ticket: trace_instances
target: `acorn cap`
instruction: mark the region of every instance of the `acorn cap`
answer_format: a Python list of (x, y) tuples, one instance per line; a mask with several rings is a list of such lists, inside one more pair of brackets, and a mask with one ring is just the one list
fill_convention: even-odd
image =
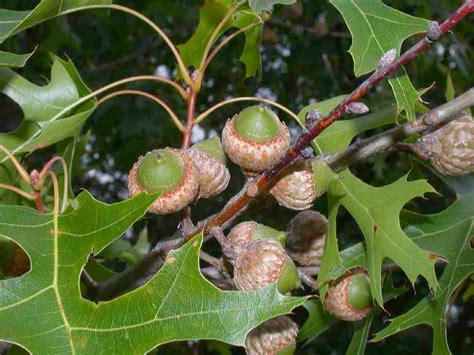
[(252, 106), (245, 109), (239, 114), (228, 120), (222, 133), (222, 143), (224, 150), (229, 158), (243, 169), (250, 175), (254, 175), (274, 166), (286, 153), (290, 145), (290, 136), (288, 128), (278, 118), (270, 109), (260, 106)]
[(245, 342), (246, 352), (249, 355), (290, 355), (294, 353), (296, 346), (296, 339), (298, 332), (298, 325), (287, 316), (279, 316), (263, 323), (254, 329), (248, 334)]
[(253, 221), (246, 221), (235, 225), (229, 233), (227, 237), (231, 243), (235, 254), (237, 256), (253, 241), (259, 239), (271, 238), (277, 240), (283, 247), (285, 244), (286, 236), (284, 232), (275, 229), (258, 223)]
[(281, 178), (276, 182), (270, 190), (270, 194), (275, 198), (280, 205), (293, 210), (303, 210), (311, 208), (317, 196), (315, 190), (315, 185), (313, 179), (313, 174), (310, 168), (303, 163), (295, 164), (283, 174)]
[(132, 168), (129, 174), (129, 181), (128, 185), (130, 194), (134, 196), (142, 192), (146, 192), (150, 194), (157, 193), (161, 193), (160, 197), (154, 202), (150, 208), (150, 212), (162, 215), (176, 212), (193, 202), (196, 198), (199, 190), (199, 183), (196, 177), (198, 173), (194, 164), (190, 157), (178, 150), (170, 148), (156, 150), (147, 153), (145, 157), (140, 156), (138, 160)]
[(321, 263), (328, 225), (328, 222), (325, 216), (318, 212), (313, 210), (309, 210), (298, 213), (288, 224), (287, 233), (287, 240), (286, 249), (291, 258), (300, 264), (306, 266), (319, 266)]
[(339, 279), (330, 289), (325, 300), (325, 307), (327, 311), (339, 319), (349, 321), (356, 321), (365, 318), (372, 310), (372, 298), (370, 288), (370, 283), (366, 272), (360, 269), (356, 269), (351, 271), (346, 275)]
[(230, 173), (226, 166), (226, 158), (219, 137), (215, 137), (210, 139), (202, 141), (196, 144), (187, 151), (187, 153), (193, 160), (198, 171), (199, 171), (198, 178), (200, 185), (199, 198), (208, 198), (219, 194), (227, 187), (230, 180)]
[(276, 282), (280, 293), (286, 293), (296, 288), (300, 287), (301, 284), (296, 267), (284, 250), (278, 241), (271, 239), (259, 239), (248, 244), (247, 248), (239, 254), (236, 260), (234, 270), (234, 282), (237, 289), (242, 291), (257, 290)]
[(413, 149), (420, 157), (430, 159), (433, 166), (440, 173), (446, 175), (460, 176), (469, 174), (474, 172), (474, 121), (470, 116), (466, 115), (458, 119), (452, 121), (436, 131), (422, 137), (413, 145)]
[(212, 138), (201, 141), (193, 145), (190, 149), (197, 149), (219, 160), (224, 166), (227, 162), (227, 158), (223, 149), (220, 138), (217, 136)]

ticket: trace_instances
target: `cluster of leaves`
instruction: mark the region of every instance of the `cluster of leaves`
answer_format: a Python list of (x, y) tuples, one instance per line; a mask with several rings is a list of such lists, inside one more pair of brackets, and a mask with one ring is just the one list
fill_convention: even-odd
[[(263, 321), (291, 311), (304, 302), (304, 298), (281, 296), (273, 286), (253, 293), (224, 292), (211, 285), (201, 274), (199, 268), (199, 251), (202, 241), (202, 235), (169, 254), (161, 271), (143, 287), (109, 302), (96, 305), (82, 298), (79, 285), (80, 274), (89, 257), (102, 251), (142, 217), (156, 196), (141, 196), (116, 204), (104, 205), (84, 192), (72, 200), (71, 207), (55, 221), (53, 214), (43, 215), (26, 206), (7, 206), (8, 199), (0, 194), (0, 235), (19, 244), (30, 257), (31, 271), (19, 278), (0, 281), (0, 325), (0, 339), (18, 344), (35, 353), (144, 352), (171, 341), (190, 339), (215, 339), (234, 345), (243, 345), (247, 333)], [(447, 209), (435, 215), (422, 215), (401, 210), (407, 203), (434, 190), (425, 180), (409, 181), (406, 176), (389, 185), (378, 187), (370, 186), (346, 169), (328, 191), (329, 231), (318, 281), (321, 299), (327, 292), (330, 281), (335, 280), (350, 268), (361, 266), (368, 270), (375, 302), (383, 309), (385, 302), (408, 291), (406, 287), (394, 288), (389, 277), (385, 280), (381, 269), (385, 259), (390, 259), (400, 267), (412, 284), (422, 275), (432, 292), (406, 313), (394, 318), (391, 324), (377, 333), (372, 340), (378, 341), (412, 326), (427, 324), (433, 328), (433, 350), (438, 353), (450, 353), (446, 338), (445, 309), (457, 286), (474, 272), (474, 254), (469, 243), (472, 236), (474, 193), (464, 193)], [(79, 137), (87, 120), (97, 108), (97, 102), (71, 62), (54, 56), (49, 85), (37, 86), (9, 68), (23, 67), (33, 52), (21, 55), (0, 51), (0, 91), (16, 102), (23, 110), (23, 124), (13, 132), (0, 134), (0, 143), (19, 156), (47, 147), (57, 147), (58, 152), (71, 154), (71, 170), (76, 142), (64, 147), (64, 143)], [(355, 76), (361, 76), (374, 70), (381, 55), (394, 47), (399, 54), (403, 43), (408, 37), (426, 30), (427, 20), (413, 17), (395, 10), (376, 0), (330, 1), (345, 19), (353, 40), (350, 52), (353, 58)], [(337, 122), (312, 143), (317, 154), (336, 152), (348, 146), (353, 138), (367, 131), (395, 123), (401, 111), (409, 118), (414, 118), (421, 91), (415, 89), (404, 69), (390, 79), (397, 107), (355, 119)], [(245, 34), (245, 41), (240, 59), (246, 68), (246, 77), (262, 74), (260, 43), (263, 26), (260, 22), (266, 10), (277, 4), (292, 4), (291, 0), (273, 1), (251, 0), (224, 24), (219, 35), (233, 28), (241, 29), (254, 24)], [(0, 10), (0, 43), (12, 36), (43, 21), (76, 11), (99, 7), (107, 8), (112, 2), (107, 0), (79, 0), (63, 2), (43, 0), (31, 11)], [(198, 68), (212, 32), (236, 2), (229, 0), (206, 0), (200, 11), (200, 21), (194, 34), (179, 50), (186, 65)], [(299, 339), (304, 342), (316, 338), (337, 321), (324, 312), (320, 301), (312, 299), (304, 304), (310, 316), (301, 329)], [(339, 251), (337, 217), (341, 205), (352, 215), (366, 241)], [(373, 314), (357, 326), (348, 353), (363, 353), (373, 319), (381, 310), (375, 310)], [(300, 125), (307, 111), (315, 108), (326, 114), (340, 102), (343, 96), (305, 107), (300, 113)], [(16, 184), (15, 174), (5, 156), (1, 155), (0, 182)], [(437, 279), (434, 266), (439, 256), (449, 263)]]

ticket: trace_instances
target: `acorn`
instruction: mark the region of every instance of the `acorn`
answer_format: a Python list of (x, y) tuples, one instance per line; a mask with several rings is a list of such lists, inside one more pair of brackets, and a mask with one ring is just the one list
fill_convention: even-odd
[(253, 221), (246, 221), (235, 225), (229, 233), (227, 237), (229, 241), (232, 245), (236, 257), (253, 241), (260, 239), (267, 238), (271, 238), (277, 240), (283, 247), (285, 244), (286, 237), (284, 232), (275, 229)]
[(369, 279), (366, 272), (361, 269), (355, 269), (339, 279), (329, 290), (326, 296), (325, 303), (325, 309), (337, 318), (346, 321), (357, 321), (362, 319), (369, 315), (373, 308)]
[[(280, 205), (293, 210), (303, 210), (311, 208), (315, 200), (326, 192), (330, 183), (337, 179), (337, 175), (321, 160), (314, 160), (310, 165), (305, 162), (300, 162), (295, 164), (282, 175), (276, 182), (270, 190), (270, 194), (275, 198)], [(318, 177), (315, 180), (314, 176)]]
[(257, 290), (265, 287), (275, 282), (280, 293), (284, 294), (301, 286), (301, 282), (296, 267), (281, 245), (277, 240), (269, 239), (259, 239), (250, 243), (237, 257), (235, 263), (233, 279), (237, 289), (243, 291)]
[(221, 144), (219, 137), (214, 137), (200, 142), (192, 146), (187, 152), (187, 153), (193, 160), (198, 171), (198, 178), (200, 187), (199, 192), (199, 198), (209, 198), (217, 195), (226, 189), (229, 183), (230, 175), (226, 165), (227, 159)]
[(248, 176), (254, 176), (272, 167), (285, 155), (289, 148), (290, 144), (290, 136), (289, 131), (285, 124), (281, 122), (275, 113), (268, 108), (260, 106), (251, 106), (241, 111), (239, 114), (228, 120), (222, 133), (222, 143), (224, 150), (229, 158), (235, 163), (241, 167)]
[(134, 165), (129, 174), (129, 182), (128, 184), (130, 195), (134, 196), (144, 191), (150, 194), (161, 193), (161, 196), (154, 202), (150, 208), (150, 212), (161, 215), (173, 213), (182, 209), (191, 203), (197, 198), (199, 190), (199, 183), (197, 179), (198, 173), (196, 168), (191, 158), (177, 149), (166, 148), (152, 151), (143, 156), (140, 156), (138, 160)]
[(303, 266), (319, 266), (321, 263), (328, 225), (328, 221), (325, 216), (318, 212), (313, 210), (309, 210), (298, 213), (290, 222), (287, 229), (287, 240), (286, 249), (291, 258)]
[(444, 175), (462, 176), (474, 172), (474, 122), (471, 116), (465, 115), (460, 118), (452, 121), (434, 132), (426, 135), (422, 137), (412, 146), (412, 150), (423, 159), (430, 159), (433, 166), (437, 171)]
[(265, 322), (254, 329), (248, 334), (245, 342), (246, 352), (249, 355), (275, 355), (280, 354), (289, 355), (294, 354), (296, 346), (296, 339), (298, 332), (298, 325), (287, 316), (279, 316)]

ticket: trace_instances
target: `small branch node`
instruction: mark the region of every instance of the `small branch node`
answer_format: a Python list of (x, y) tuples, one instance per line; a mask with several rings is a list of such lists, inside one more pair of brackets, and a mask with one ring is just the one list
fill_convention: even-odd
[(364, 114), (370, 111), (368, 107), (368, 106), (361, 102), (353, 102), (346, 106), (345, 111), (346, 109), (346, 113), (360, 114)]
[(378, 65), (377, 69), (380, 70), (385, 68), (389, 66), (396, 60), (397, 54), (397, 50), (395, 49), (391, 49), (383, 54), (380, 59)]
[(437, 21), (430, 21), (428, 25), (428, 27), (426, 35), (427, 39), (431, 42), (437, 41), (441, 36), (442, 35), (442, 31), (440, 25)]

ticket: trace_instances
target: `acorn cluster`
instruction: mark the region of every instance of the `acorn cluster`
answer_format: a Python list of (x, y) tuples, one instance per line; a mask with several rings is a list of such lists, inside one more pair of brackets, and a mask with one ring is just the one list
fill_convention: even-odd
[[(185, 151), (169, 148), (154, 150), (139, 158), (131, 170), (129, 176), (129, 189), (131, 196), (143, 192), (160, 195), (149, 211), (161, 215), (177, 212), (201, 198), (208, 198), (218, 195), (228, 186), (230, 175), (227, 165), (227, 158), (239, 166), (247, 177), (253, 177), (275, 166), (289, 150), (290, 144), (289, 130), (273, 111), (263, 106), (250, 106), (228, 120), (222, 132), (222, 140), (218, 137), (201, 141)], [(317, 197), (325, 193), (328, 184), (337, 176), (320, 161), (308, 165), (296, 164), (284, 175), (279, 178), (271, 188), (270, 193), (280, 205), (296, 210), (304, 210), (310, 208)], [(314, 178), (316, 171), (321, 178), (316, 182)]]
[[(144, 192), (159, 195), (149, 211), (161, 215), (177, 212), (199, 199), (213, 197), (225, 190), (229, 183), (230, 175), (227, 165), (227, 159), (240, 166), (245, 176), (249, 179), (275, 166), (288, 152), (290, 145), (289, 130), (273, 111), (265, 107), (250, 106), (228, 120), (222, 132), (222, 139), (216, 137), (202, 141), (185, 150), (169, 148), (154, 150), (139, 158), (131, 170), (129, 176), (129, 189), (131, 196)], [(231, 251), (222, 260), (222, 264), (231, 277), (235, 288), (240, 291), (252, 291), (275, 286), (281, 294), (287, 294), (300, 288), (302, 283), (298, 267), (318, 267), (321, 263), (328, 226), (327, 218), (320, 213), (309, 209), (318, 198), (338, 176), (322, 161), (314, 159), (311, 163), (303, 162), (296, 163), (274, 182), (269, 192), (279, 204), (290, 209), (302, 211), (291, 220), (286, 231), (280, 231), (253, 221), (245, 221), (234, 226), (227, 235), (223, 250), (229, 246)], [(363, 269), (351, 272), (332, 284), (325, 301), (326, 310), (341, 320), (358, 320), (368, 315), (371, 310), (370, 284)], [(287, 316), (281, 316), (265, 322), (248, 334), (246, 348), (248, 354), (292, 354), (296, 346), (297, 324)]]

